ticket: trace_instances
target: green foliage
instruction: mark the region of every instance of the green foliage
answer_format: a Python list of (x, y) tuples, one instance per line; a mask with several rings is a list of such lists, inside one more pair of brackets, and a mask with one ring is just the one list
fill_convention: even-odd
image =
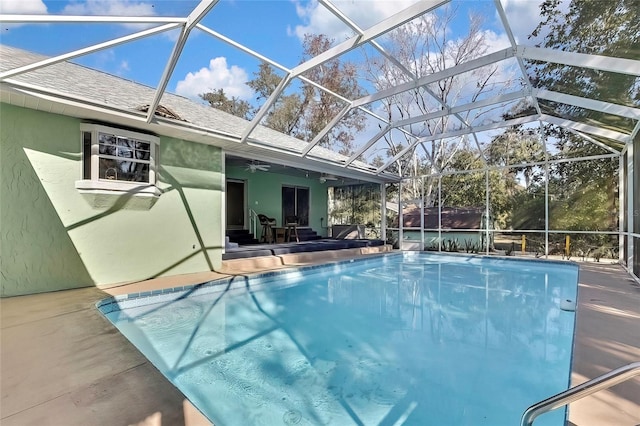
[[(306, 141), (312, 141), (346, 105), (342, 100), (319, 89), (311, 84), (303, 82), (298, 90), (290, 94), (282, 94), (276, 99), (264, 118), (264, 124), (273, 129)], [(357, 80), (356, 66), (350, 62), (333, 59), (307, 72), (304, 76), (333, 92), (349, 99), (361, 97), (364, 93)], [(319, 145), (334, 149), (345, 155), (350, 155), (353, 150), (354, 135), (363, 129), (365, 117), (360, 110), (354, 109), (348, 114), (321, 139)], [(217, 89), (212, 92), (199, 95), (214, 107), (246, 119), (252, 119), (258, 110), (251, 108), (247, 102), (236, 98), (227, 98), (222, 89)], [(267, 100), (281, 83), (282, 78), (268, 63), (261, 63), (252, 80), (246, 84), (253, 89), (259, 102)], [(316, 56), (330, 48), (334, 42), (325, 35), (304, 35), (302, 62)]]
[(534, 190), (522, 191), (517, 193), (512, 197), (511, 208), (511, 215), (509, 220), (508, 227), (514, 229), (519, 229), (542, 230), (545, 228), (545, 205), (544, 188), (535, 188)]
[[(571, 0), (567, 11), (565, 3), (558, 0), (545, 0), (541, 5), (541, 15), (543, 19), (532, 35), (536, 36), (545, 35), (541, 44), (545, 47), (576, 52), (634, 59), (640, 58), (640, 5), (637, 0)], [(640, 97), (640, 79), (635, 76), (608, 72), (581, 67), (574, 67), (544, 62), (537, 67), (534, 79), (536, 86), (572, 94), (635, 107)], [(586, 110), (564, 104), (559, 112), (575, 117), (585, 116)]]
[(375, 184), (362, 184), (358, 185), (353, 185), (329, 188), (329, 219), (331, 224), (366, 224), (370, 228), (377, 227), (381, 220), (381, 197), (379, 185)]
[(251, 106), (248, 102), (235, 97), (229, 99), (222, 89), (218, 89), (211, 92), (198, 95), (202, 99), (209, 103), (211, 107), (218, 109), (239, 117), (246, 119), (248, 119), (253, 113)]

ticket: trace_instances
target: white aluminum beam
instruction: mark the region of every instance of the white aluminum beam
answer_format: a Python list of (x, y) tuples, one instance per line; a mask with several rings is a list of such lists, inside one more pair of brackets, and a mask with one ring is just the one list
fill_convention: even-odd
[(169, 80), (174, 70), (191, 31), (206, 14), (217, 4), (219, 0), (201, 0), (199, 4), (192, 11), (187, 18), (180, 35), (176, 43), (159, 82), (153, 99), (149, 106), (147, 118), (147, 123), (149, 123), (155, 118), (155, 112), (164, 93)]
[(636, 60), (589, 54), (561, 51), (553, 49), (525, 46), (518, 45), (516, 55), (525, 59), (538, 61), (549, 62), (616, 73), (626, 74), (636, 76), (640, 76), (640, 60)]
[(185, 26), (188, 31), (192, 30), (207, 14), (220, 0), (201, 0), (200, 2), (192, 11), (187, 17), (186, 25)]
[(590, 125), (556, 117), (545, 114), (542, 114), (540, 118), (541, 120), (564, 128), (571, 129), (590, 134), (604, 137), (627, 144), (631, 142), (631, 139), (629, 135), (619, 132), (598, 127)]
[(366, 143), (353, 153), (349, 159), (345, 163), (344, 167), (348, 166), (360, 156), (363, 152), (367, 150), (378, 140), (392, 128), (388, 125), (384, 127), (376, 134)]
[(401, 11), (365, 30), (361, 35), (357, 35), (339, 44), (295, 67), (292, 71), (292, 77), (295, 77), (339, 56), (392, 30), (397, 27), (450, 1), (451, 0), (423, 0)]
[[(517, 48), (517, 44), (511, 28), (510, 24), (500, 0), (494, 0), (494, 4), (499, 15), (502, 23), (511, 45), (514, 50), (518, 49)], [(521, 74), (523, 79), (526, 84), (528, 92), (531, 92), (533, 88), (533, 85), (530, 79), (525, 66), (523, 59), (520, 57), (516, 57)], [(537, 114), (542, 114), (538, 101), (534, 98), (532, 98), (533, 103), (536, 110)]]
[(77, 50), (64, 54), (49, 58), (30, 64), (16, 68), (0, 73), (0, 81), (4, 80), (11, 77), (61, 62), (115, 46), (177, 28), (182, 24), (172, 23), (141, 31), (125, 36)]
[[(384, 48), (375, 40), (371, 40), (370, 44), (375, 48), (388, 60), (398, 68), (413, 81), (416, 81), (418, 77), (406, 67), (395, 57), (386, 52)], [(364, 31), (357, 26), (352, 20), (345, 15), (328, 0), (317, 0), (344, 23), (361, 36), (364, 35)], [(431, 90), (427, 87), (423, 87), (425, 91), (442, 106), (444, 110), (448, 110), (451, 108)], [(347, 162), (347, 166), (359, 155), (365, 150), (369, 148), (374, 141), (372, 141), (367, 145), (361, 149)], [(463, 123), (467, 126), (470, 126), (465, 119), (457, 113), (453, 114)], [(476, 136), (474, 135), (474, 139), (479, 151), (481, 149)], [(412, 138), (418, 138), (409, 132), (408, 133)], [(401, 131), (406, 134), (406, 130), (402, 129)]]
[(286, 86), (291, 80), (291, 74), (288, 74), (282, 79), (274, 91), (269, 97), (259, 110), (243, 132), (241, 138), (241, 143), (246, 143), (251, 132), (255, 129), (271, 107), (276, 101)]
[(486, 170), (502, 170), (506, 169), (536, 166), (542, 166), (548, 162), (550, 164), (557, 164), (581, 161), (596, 161), (604, 159), (611, 159), (620, 157), (620, 154), (609, 153), (611, 154), (603, 154), (585, 157), (577, 157), (553, 159), (552, 160), (504, 165), (492, 165), (477, 169), (460, 170), (439, 172), (428, 175), (424, 175), (421, 177), (438, 176), (444, 176), (483, 172)]
[[(364, 31), (354, 22), (337, 8), (334, 4), (327, 0), (318, 0), (318, 3), (322, 4), (326, 8), (345, 24), (362, 37)], [(391, 55), (375, 40), (371, 40), (370, 44), (384, 56), (385, 58), (391, 62), (413, 80), (417, 80), (417, 76), (402, 64), (395, 56)]]
[[(632, 132), (630, 136), (631, 141), (635, 140), (635, 139), (640, 132), (640, 121), (638, 121)], [(631, 143), (633, 143), (632, 141)]]
[[(375, 40), (371, 40), (370, 44), (375, 48), (388, 60), (398, 68), (413, 81), (416, 81), (418, 77), (404, 65), (395, 57), (386, 52), (384, 48)], [(328, 9), (344, 23), (357, 33), (363, 35), (364, 31), (360, 28), (331, 3), (327, 0), (318, 0), (322, 4)], [(442, 106), (444, 110), (451, 110), (447, 103), (438, 97), (432, 90), (427, 87), (423, 87), (426, 92)], [(347, 166), (352, 162), (354, 158), (361, 154), (364, 150), (368, 149), (371, 145), (367, 145), (347, 161)], [(469, 126), (468, 122), (458, 113), (453, 113), (454, 116), (467, 126)], [(403, 133), (408, 134), (415, 139), (418, 137), (402, 128)], [(475, 134), (474, 135), (474, 141), (481, 152), (481, 148)], [(485, 161), (484, 157), (481, 158)]]
[(510, 58), (514, 56), (514, 50), (511, 48), (507, 48), (452, 67), (439, 72), (424, 76), (415, 81), (405, 83), (376, 92), (353, 101), (354, 107), (364, 105), (410, 90), (444, 79)]
[(454, 114), (484, 107), (508, 102), (526, 97), (527, 93), (523, 90), (505, 94), (482, 100), (465, 104), (448, 109), (436, 111), (431, 113), (396, 121), (390, 125), (394, 128), (399, 127), (415, 123), (421, 121), (425, 121), (442, 117), (449, 114)]
[[(270, 59), (219, 33), (208, 28), (202, 24), (198, 24), (196, 27), (210, 35), (230, 45), (239, 49), (244, 52), (277, 68), (289, 74), (292, 73), (290, 69)], [(299, 79), (345, 102), (350, 104), (351, 100), (346, 98), (303, 76), (298, 76)], [(357, 108), (367, 114), (377, 119), (386, 124), (390, 124), (387, 120), (377, 114), (362, 106), (358, 106)], [(406, 134), (410, 137), (415, 139), (417, 137), (404, 129), (400, 129), (401, 132)], [(303, 157), (307, 155), (304, 153)], [(325, 128), (324, 130), (329, 131)]]
[(157, 24), (174, 23), (183, 24), (187, 21), (185, 17), (171, 17), (151, 16), (147, 17), (135, 16), (109, 16), (87, 15), (27, 15), (21, 14), (17, 15), (9, 14), (0, 14), (0, 22), (7, 23), (128, 23)]
[[(196, 27), (206, 33), (252, 56), (277, 68), (286, 73), (291, 73), (290, 69), (265, 56), (260, 54), (233, 40), (199, 23)], [(347, 103), (352, 101), (303, 76), (298, 76), (299, 79)]]
[(466, 128), (458, 130), (429, 136), (420, 138), (413, 143), (407, 146), (382, 166), (376, 170), (377, 173), (381, 172), (404, 155), (417, 144), (439, 139), (443, 139), (465, 135), (488, 130), (524, 124), (538, 120), (539, 118), (537, 114), (501, 122), (493, 123), (488, 125)]
[(288, 68), (265, 56), (260, 54), (236, 41), (229, 38), (213, 30), (202, 24), (197, 24), (196, 27), (202, 31), (244, 52), (283, 71), (287, 73), (292, 72)]
[(538, 98), (560, 103), (562, 103), (609, 114), (616, 115), (633, 119), (640, 120), (640, 109), (587, 98), (546, 90), (535, 90), (531, 93)]
[(302, 152), (302, 157), (304, 157), (322, 140), (341, 119), (349, 112), (351, 108), (351, 104), (349, 104), (341, 110), (313, 139)]
[(620, 152), (609, 146), (596, 140), (590, 136), (577, 130), (571, 129), (566, 129), (570, 132), (592, 143), (593, 144), (598, 146), (612, 153), (619, 154), (620, 154)]
[(540, 119), (536, 113), (531, 115), (512, 119), (469, 128), (466, 128), (454, 131), (423, 137), (419, 139), (419, 142), (426, 142), (441, 139), (465, 135), (475, 132), (479, 132), (501, 128), (514, 126), (528, 123)]

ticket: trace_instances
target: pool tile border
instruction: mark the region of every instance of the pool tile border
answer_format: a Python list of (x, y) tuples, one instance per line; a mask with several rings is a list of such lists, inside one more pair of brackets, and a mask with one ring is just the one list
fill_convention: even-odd
[(264, 281), (277, 276), (288, 275), (321, 268), (326, 268), (329, 264), (338, 267), (353, 263), (365, 263), (380, 258), (418, 256), (425, 254), (436, 256), (447, 256), (483, 260), (522, 261), (543, 264), (554, 264), (570, 266), (579, 269), (579, 265), (575, 262), (550, 259), (536, 259), (460, 253), (417, 251), (398, 251), (400, 252), (372, 254), (364, 258), (341, 260), (318, 264), (294, 267), (271, 271), (242, 274), (213, 280), (198, 284), (179, 286), (158, 290), (152, 290), (108, 297), (95, 303), (97, 309), (106, 314), (133, 307), (143, 306), (150, 303), (148, 299), (153, 299), (153, 304), (171, 302), (188, 294), (201, 295), (223, 291), (236, 290), (245, 287), (244, 281), (252, 278), (254, 286), (265, 285)]
[(111, 296), (98, 301), (95, 305), (99, 311), (105, 314), (133, 307), (144, 306), (152, 299), (154, 304), (173, 301), (190, 293), (196, 293), (193, 295), (201, 295), (223, 291), (236, 290), (245, 287), (244, 281), (251, 278), (256, 286), (264, 285), (264, 280), (278, 276), (294, 274), (303, 271), (325, 268), (329, 265), (338, 266), (345, 265), (356, 262), (361, 263), (383, 257), (403, 255), (400, 253), (381, 253), (369, 255), (365, 258), (344, 260), (312, 265), (293, 267), (272, 271), (243, 274), (213, 280), (198, 284), (179, 286), (165, 289), (130, 293), (122, 295)]

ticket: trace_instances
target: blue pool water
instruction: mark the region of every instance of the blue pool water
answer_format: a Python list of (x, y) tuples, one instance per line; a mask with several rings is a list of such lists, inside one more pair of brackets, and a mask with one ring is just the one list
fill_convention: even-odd
[[(419, 253), (401, 253), (259, 277), (240, 277), (219, 283), (101, 301), (99, 307), (118, 329), (217, 426), (226, 425), (517, 425), (523, 411), (532, 404), (567, 388), (569, 381), (575, 313), (560, 309), (560, 303), (576, 299), (578, 266), (570, 264)], [(538, 417), (536, 425), (564, 425), (563, 409)]]

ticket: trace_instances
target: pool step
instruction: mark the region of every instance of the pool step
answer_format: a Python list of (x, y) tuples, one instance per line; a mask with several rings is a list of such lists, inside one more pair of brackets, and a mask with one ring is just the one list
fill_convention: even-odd
[(226, 230), (226, 236), (228, 236), (230, 242), (238, 243), (240, 245), (245, 245), (258, 244), (259, 242), (252, 233), (245, 229), (240, 229), (236, 230)]

